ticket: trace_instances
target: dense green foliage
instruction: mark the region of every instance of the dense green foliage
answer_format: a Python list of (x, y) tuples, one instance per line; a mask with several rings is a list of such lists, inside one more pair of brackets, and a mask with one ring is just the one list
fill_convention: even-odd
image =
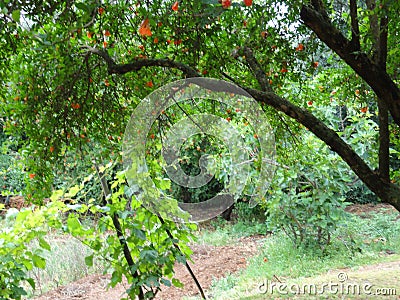
[[(4, 1), (0, 3), (0, 116), (2, 153), (0, 157), (0, 182), (3, 196), (23, 192), (28, 200), (41, 204), (46, 197), (55, 202), (37, 213), (26, 211), (6, 217), (7, 222), (16, 217), (15, 224), (1, 233), (0, 242), (4, 255), (0, 265), (0, 284), (5, 298), (17, 298), (25, 292), (18, 286), (23, 279), (34, 285), (25, 273), (34, 265), (41, 267), (45, 262), (39, 254), (28, 251), (26, 245), (38, 236), (41, 247), (46, 249), (43, 226), (62, 228), (86, 243), (99, 255), (103, 255), (112, 271), (112, 286), (128, 277), (130, 297), (152, 298), (161, 284), (180, 284), (172, 278), (174, 261), (184, 262), (190, 255), (187, 245), (192, 227), (163, 220), (143, 208), (134, 191), (127, 186), (121, 164), (121, 144), (127, 122), (140, 100), (157, 88), (183, 77), (204, 76), (227, 80), (244, 88), (259, 102), (273, 129), (276, 139), (276, 175), (269, 190), (258, 201), (266, 212), (268, 225), (271, 230), (283, 229), (297, 245), (317, 245), (324, 249), (331, 244), (332, 234), (340, 224), (346, 199), (353, 201), (367, 190), (399, 209), (400, 153), (398, 97), (399, 51), (398, 47), (399, 7), (398, 1), (350, 1), (353, 6), (341, 1), (222, 1), (214, 0), (192, 1), (139, 1), (134, 3), (121, 1), (49, 1)], [(219, 164), (214, 178), (208, 185), (196, 190), (185, 189), (166, 179), (160, 154), (163, 134), (183, 116), (206, 112), (219, 116), (237, 127), (253, 163), (243, 198), (252, 193), (262, 162), (254, 129), (236, 107), (217, 106), (213, 101), (194, 102), (171, 107), (159, 116), (148, 134), (146, 159), (151, 177), (158, 188), (184, 202), (199, 202), (211, 197), (229, 182), (229, 153), (218, 140), (191, 137), (181, 149), (181, 165), (188, 174), (195, 175), (199, 172), (198, 160), (201, 152), (209, 152)], [(340, 39), (333, 43), (317, 29), (333, 27), (346, 39), (342, 44)], [(94, 164), (100, 165), (113, 192), (105, 197)], [(86, 228), (79, 220), (90, 216), (98, 217), (99, 228)], [(53, 215), (53, 208), (70, 211), (66, 219)], [(320, 23), (313, 24), (312, 13), (318, 13)], [(124, 246), (128, 248), (134, 262), (129, 263)], [(241, 207), (244, 215), (253, 209), (245, 208)], [(107, 235), (112, 228), (118, 235)], [(14, 242), (9, 239), (23, 232)], [(87, 263), (91, 265), (93, 257), (87, 257)], [(383, 118), (389, 115), (387, 127)]]

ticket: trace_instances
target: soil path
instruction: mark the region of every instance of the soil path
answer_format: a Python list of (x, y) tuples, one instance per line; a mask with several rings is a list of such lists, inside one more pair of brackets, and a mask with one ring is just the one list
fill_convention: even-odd
[[(219, 279), (246, 267), (246, 259), (256, 254), (258, 249), (265, 237), (259, 236), (242, 237), (234, 244), (227, 246), (193, 245), (192, 249), (193, 251), (191, 267), (204, 290), (207, 290), (215, 279)], [(111, 300), (123, 298), (128, 285), (124, 284), (119, 284), (115, 288), (106, 290), (106, 286), (109, 281), (110, 277), (106, 275), (93, 275), (81, 279), (77, 281), (44, 294), (34, 299), (39, 300), (79, 300), (83, 299), (92, 300)], [(162, 291), (158, 293), (155, 299), (160, 300), (179, 300), (186, 296), (192, 296), (200, 294), (193, 280), (184, 265), (178, 263), (175, 268), (176, 276), (184, 285), (183, 289), (162, 286)]]

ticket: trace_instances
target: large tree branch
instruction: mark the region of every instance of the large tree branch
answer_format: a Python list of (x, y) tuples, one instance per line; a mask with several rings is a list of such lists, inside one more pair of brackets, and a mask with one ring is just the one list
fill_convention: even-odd
[[(379, 121), (379, 141), (380, 139), (379, 148), (379, 173), (382, 178), (387, 181), (390, 181), (390, 153), (389, 149), (390, 145), (389, 120), (388, 115), (388, 108), (386, 104), (380, 99), (378, 99)], [(386, 70), (387, 52), (388, 26), (388, 18), (384, 16), (380, 19), (379, 42), (377, 52), (377, 59), (380, 66)]]
[(284, 113), (306, 127), (326, 144), (343, 159), (361, 180), (384, 202), (390, 203), (400, 211), (400, 200), (398, 196), (400, 193), (400, 187), (392, 183), (382, 180), (378, 174), (371, 170), (361, 157), (334, 131), (328, 127), (320, 120), (308, 111), (298, 107), (286, 100), (273, 93), (260, 91), (253, 89), (245, 88), (258, 102), (266, 104)]
[[(383, 181), (363, 160), (336, 132), (328, 127), (310, 112), (295, 105), (283, 98), (270, 91), (268, 92), (243, 87), (256, 101), (270, 106), (294, 119), (306, 127), (325, 143), (344, 160), (361, 180), (384, 202), (392, 204), (396, 209), (400, 211), (400, 199), (398, 196), (400, 193), (400, 187), (392, 183)], [(142, 59), (130, 64), (123, 65), (116, 65), (110, 57), (105, 52), (94, 49), (91, 52), (101, 56), (107, 63), (109, 73), (124, 74), (131, 71), (136, 71), (147, 66), (159, 66), (179, 69), (184, 73), (186, 77), (200, 77), (199, 73), (192, 68), (182, 63), (176, 62), (170, 60), (150, 59)], [(218, 86), (212, 86), (213, 89), (220, 91), (232, 92), (232, 86), (228, 85), (218, 84)], [(239, 89), (237, 93), (241, 93)]]
[(196, 70), (185, 64), (168, 59), (137, 59), (130, 63), (124, 64), (116, 64), (114, 60), (110, 57), (107, 51), (94, 48), (93, 47), (85, 46), (84, 48), (90, 52), (103, 58), (107, 65), (109, 75), (110, 74), (125, 74), (129, 72), (133, 72), (138, 71), (144, 67), (148, 67), (155, 66), (178, 69), (184, 73), (188, 77), (202, 77)]
[(396, 124), (400, 126), (400, 90), (390, 77), (384, 68), (374, 62), (364, 53), (358, 51), (357, 47), (342, 34), (326, 17), (326, 13), (322, 13), (310, 6), (303, 6), (300, 15), (304, 23), (330, 48), (335, 52), (358, 74), (368, 83), (380, 99), (385, 102)]

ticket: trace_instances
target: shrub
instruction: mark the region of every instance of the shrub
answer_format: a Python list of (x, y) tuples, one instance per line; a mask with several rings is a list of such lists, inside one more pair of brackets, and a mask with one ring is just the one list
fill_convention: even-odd
[(291, 148), (289, 160), (293, 162), (291, 166), (278, 168), (273, 181), (270, 197), (266, 203), (268, 216), (267, 223), (270, 230), (282, 229), (292, 240), (296, 245), (315, 246), (324, 249), (331, 241), (331, 234), (345, 217), (344, 212), (345, 204), (343, 195), (349, 188), (346, 183), (352, 180), (346, 166), (339, 161), (338, 157), (321, 144), (312, 134), (306, 134), (302, 144), (297, 145), (296, 150)]

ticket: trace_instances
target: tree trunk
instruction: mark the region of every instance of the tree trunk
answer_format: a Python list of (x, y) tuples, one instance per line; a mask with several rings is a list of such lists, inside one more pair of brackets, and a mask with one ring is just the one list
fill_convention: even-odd
[(335, 52), (359, 75), (369, 84), (379, 98), (385, 102), (396, 124), (400, 126), (400, 90), (388, 74), (385, 69), (378, 64), (373, 62), (366, 54), (360, 51), (356, 42), (349, 41), (329, 20), (325, 11), (320, 7), (303, 6), (301, 10), (300, 16), (304, 23), (331, 49)]
[(328, 127), (321, 121), (308, 111), (298, 107), (286, 100), (273, 93), (264, 92), (253, 89), (245, 89), (259, 102), (264, 103), (286, 114), (308, 128), (312, 132), (325, 143), (344, 160), (355, 173), (366, 185), (374, 193), (384, 202), (393, 205), (400, 213), (400, 187), (393, 183), (383, 180), (378, 173), (374, 172), (354, 150), (343, 140), (339, 136), (336, 132)]

